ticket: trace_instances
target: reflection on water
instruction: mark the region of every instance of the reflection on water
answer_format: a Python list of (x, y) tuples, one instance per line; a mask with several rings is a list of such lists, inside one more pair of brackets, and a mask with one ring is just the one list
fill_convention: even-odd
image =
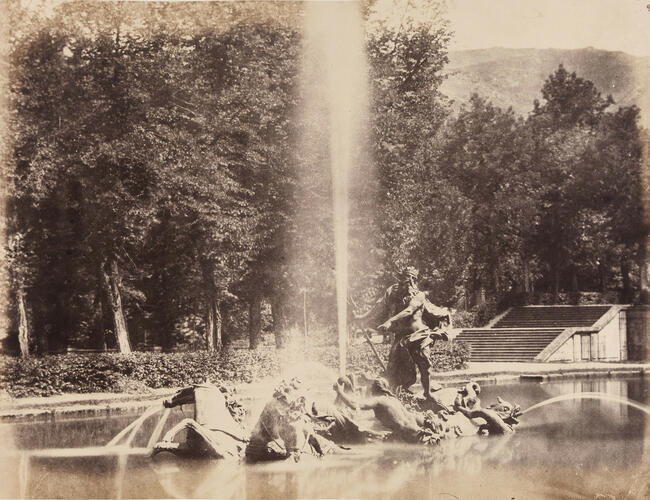
[[(292, 462), (251, 465), (201, 460), (182, 461), (159, 456), (152, 460), (148, 456), (128, 455), (54, 457), (38, 452), (29, 456), (29, 450), (104, 445), (137, 416), (0, 425), (0, 437), (7, 446), (0, 458), (0, 469), (3, 473), (0, 496), (91, 498), (195, 497), (200, 498), (428, 498), (476, 498), (478, 486), (481, 498), (591, 498), (601, 495), (617, 498), (644, 498), (648, 492), (648, 468), (643, 462), (645, 414), (635, 409), (609, 401), (591, 400), (570, 400), (546, 406), (524, 416), (516, 434), (509, 437), (467, 438), (445, 442), (438, 448), (381, 444), (359, 446), (342, 455)], [(571, 380), (543, 384), (527, 383), (484, 387), (480, 398), (487, 405), (499, 395), (526, 408), (551, 397), (577, 392), (602, 392), (646, 403), (648, 382), (642, 378)], [(144, 448), (159, 419), (155, 417), (144, 422), (142, 430), (135, 438), (132, 446)], [(170, 413), (166, 426), (170, 427), (186, 416), (179, 408)]]

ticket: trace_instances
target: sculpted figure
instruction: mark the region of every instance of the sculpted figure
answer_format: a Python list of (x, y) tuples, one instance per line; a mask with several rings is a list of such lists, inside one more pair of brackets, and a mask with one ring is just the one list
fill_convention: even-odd
[[(242, 425), (234, 418), (243, 416), (243, 410), (231, 397), (229, 402), (224, 395), (225, 390), (209, 384), (202, 384), (182, 389), (169, 400), (163, 402), (164, 406), (170, 408), (187, 404), (194, 404), (194, 418), (187, 418), (183, 420), (166, 433), (162, 440), (154, 446), (153, 455), (166, 451), (182, 456), (200, 456), (216, 458), (239, 458), (248, 440)], [(185, 437), (182, 441), (175, 440), (181, 431), (185, 431)]]
[(305, 396), (301, 393), (301, 382), (295, 378), (288, 381), (282, 381), (275, 390), (272, 398), (265, 406), (253, 431), (246, 450), (246, 458), (252, 461), (282, 460), (293, 457), (297, 462), (303, 453), (319, 456), (335, 451), (336, 446), (330, 441), (323, 437), (316, 434), (312, 425), (311, 420), (307, 413)]
[(394, 337), (386, 370), (386, 377), (391, 387), (407, 389), (417, 381), (416, 366), (419, 371), (425, 398), (430, 398), (432, 393), (440, 389), (440, 384), (431, 382), (433, 372), (429, 356), (432, 345), (437, 340), (448, 340), (448, 334), (445, 329), (451, 329), (451, 315), (448, 309), (435, 306), (427, 298), (425, 293), (419, 290), (417, 284), (418, 270), (408, 266), (401, 273), (399, 283), (390, 287), (374, 308), (364, 315), (357, 316), (356, 320), (364, 320), (383, 308), (387, 318), (377, 329), (380, 331), (393, 333)]
[(509, 403), (498, 397), (497, 403), (483, 409), (479, 398), (480, 386), (475, 382), (470, 382), (460, 389), (448, 388), (442, 389), (435, 394), (435, 398), (425, 402), (425, 406), (435, 412), (445, 423), (445, 427), (454, 427), (458, 435), (467, 435), (484, 434), (495, 435), (508, 434), (514, 432), (513, 426), (518, 423), (518, 417), (521, 413), (519, 406)]
[(439, 442), (442, 429), (436, 417), (431, 412), (427, 415), (412, 413), (408, 411), (391, 391), (386, 380), (381, 377), (372, 381), (369, 391), (369, 397), (358, 399), (345, 392), (344, 384), (339, 381), (333, 386), (340, 400), (354, 410), (372, 410), (377, 420), (391, 432), (390, 438), (409, 443), (417, 443), (434, 444)]
[[(346, 404), (339, 393), (333, 404), (325, 404), (321, 402), (314, 402), (312, 406), (312, 415), (317, 424), (316, 432), (338, 443), (361, 443), (373, 440), (387, 438), (387, 433), (378, 432), (360, 425), (357, 420), (357, 411)], [(346, 376), (338, 378), (337, 385), (349, 399), (355, 399), (356, 388), (352, 378)]]
[(355, 322), (360, 325), (375, 325), (382, 322), (398, 313), (407, 305), (412, 295), (414, 295), (419, 291), (416, 284), (417, 276), (417, 272), (412, 268), (405, 268), (397, 277), (397, 282), (387, 288), (383, 295), (379, 297), (369, 310), (363, 314), (354, 316)]

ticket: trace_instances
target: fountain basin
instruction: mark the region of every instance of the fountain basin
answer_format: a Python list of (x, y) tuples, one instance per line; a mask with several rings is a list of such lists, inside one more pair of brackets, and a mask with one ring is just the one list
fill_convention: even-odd
[[(644, 482), (636, 480), (648, 471), (643, 455), (648, 443), (645, 432), (648, 416), (635, 408), (612, 401), (570, 399), (540, 408), (525, 415), (515, 434), (509, 437), (467, 438), (443, 442), (441, 446), (432, 448), (381, 443), (356, 446), (348, 453), (298, 463), (236, 464), (205, 460), (181, 460), (164, 457), (151, 458), (142, 451), (157, 422), (155, 417), (144, 422), (141, 435), (135, 437), (130, 450), (111, 449), (102, 453), (97, 450), (137, 417), (137, 411), (129, 415), (37, 422), (18, 422), (0, 425), (0, 434), (6, 444), (0, 455), (1, 496), (93, 498), (132, 497), (319, 498), (398, 498), (405, 494), (435, 498), (451, 495), (461, 498), (477, 496), (476, 488), (490, 486), (488, 497), (542, 498), (554, 495), (564, 497), (606, 495), (640, 497), (645, 493), (629, 490), (643, 487)], [(576, 378), (547, 382), (485, 384), (480, 398), (485, 402), (493, 401), (499, 395), (526, 408), (553, 397), (580, 392), (600, 392), (646, 404), (649, 380), (645, 377)], [(171, 426), (192, 413), (188, 408), (178, 408), (170, 414), (167, 425)], [(60, 449), (81, 448), (75, 453)]]

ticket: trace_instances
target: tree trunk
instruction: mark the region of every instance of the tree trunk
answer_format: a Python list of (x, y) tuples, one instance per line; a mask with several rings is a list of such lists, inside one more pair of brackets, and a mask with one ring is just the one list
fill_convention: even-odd
[(623, 291), (622, 302), (629, 302), (632, 298), (632, 289), (631, 282), (629, 274), (629, 265), (627, 261), (623, 260), (620, 267), (621, 269), (621, 275), (622, 279)]
[(208, 351), (215, 351), (215, 336), (214, 334), (215, 330), (216, 316), (213, 305), (213, 301), (210, 296), (207, 301), (207, 314), (206, 337), (206, 343)]
[(213, 351), (222, 349), (222, 316), (219, 307), (219, 291), (215, 282), (212, 264), (208, 261), (203, 261), (201, 267), (206, 291), (207, 313), (207, 325), (206, 338), (208, 350)]
[(130, 353), (131, 349), (126, 321), (123, 310), (122, 304), (120, 287), (121, 283), (121, 279), (117, 262), (115, 259), (111, 259), (108, 271), (103, 268), (103, 278), (104, 284), (109, 301), (112, 313), (118, 349), (120, 353)]
[(475, 291), (475, 301), (474, 301), (476, 306), (482, 306), (485, 304), (486, 300), (485, 288), (482, 284), (479, 289)]
[(579, 290), (577, 270), (574, 268), (573, 270), (572, 268), (571, 283), (571, 289), (574, 294), (577, 294)]
[(499, 273), (499, 268), (498, 263), (494, 263), (492, 271), (493, 279), (493, 283), (495, 296), (499, 295), (500, 284)]
[(35, 353), (39, 355), (47, 354), (49, 349), (49, 341), (42, 312), (31, 310), (35, 313), (32, 316), (32, 323), (34, 327), (33, 334)]
[(606, 266), (603, 259), (602, 258), (599, 262), (598, 268), (599, 278), (599, 289), (601, 293), (605, 293), (607, 289), (606, 268)]
[(218, 302), (213, 296), (208, 299), (208, 318), (206, 336), (208, 351), (220, 350), (223, 346), (222, 329), (223, 320), (222, 322), (222, 316)]
[(640, 299), (642, 304), (646, 304), (650, 303), (650, 295), (649, 291), (650, 281), (648, 278), (648, 264), (645, 259), (645, 257), (641, 257), (638, 263), (639, 267), (640, 277)]
[(249, 306), (249, 321), (248, 325), (249, 341), (249, 349), (256, 349), (260, 346), (262, 338), (261, 331), (261, 299), (260, 295), (256, 294), (250, 299)]
[(222, 301), (219, 305), (219, 309), (222, 319), (222, 328), (221, 333), (222, 345), (225, 347), (231, 344), (234, 339), (232, 333), (233, 318), (232, 309), (234, 305), (232, 302), (226, 301)]
[(214, 302), (215, 322), (215, 344), (217, 349), (221, 349), (224, 345), (223, 332), (223, 317), (219, 303), (216, 301)]
[(28, 321), (25, 303), (25, 294), (22, 286), (17, 292), (17, 296), (19, 316), (19, 324), (18, 337), (21, 357), (29, 357), (29, 338), (30, 338)]
[(219, 304), (213, 294), (209, 294), (208, 303), (208, 315), (206, 336), (208, 351), (220, 350), (223, 346), (222, 331), (222, 315), (219, 306)]
[(271, 302), (273, 324), (273, 328), (275, 337), (276, 348), (281, 348), (285, 347), (286, 341), (286, 324), (282, 302), (281, 298), (277, 295), (272, 297)]
[(560, 275), (558, 266), (556, 264), (553, 269), (553, 278), (554, 282), (553, 291), (553, 301), (556, 305), (557, 304), (559, 299), (560, 281)]
[(91, 344), (94, 349), (104, 350), (105, 351), (107, 347), (106, 344), (104, 324), (104, 309), (102, 305), (102, 299), (96, 300), (94, 305), (95, 309), (94, 314), (92, 328), (92, 333)]
[(531, 289), (530, 288), (530, 275), (529, 264), (528, 259), (523, 259), (523, 273), (524, 291), (526, 294), (530, 293)]
[(571, 284), (570, 303), (573, 304), (578, 305), (580, 301), (579, 285), (577, 269), (572, 268), (571, 273)]
[(93, 303), (93, 317), (91, 345), (96, 349), (107, 350), (105, 331), (106, 331), (107, 322), (105, 316), (109, 308), (107, 302), (103, 284), (103, 278), (101, 264), (98, 267), (99, 274), (95, 297)]

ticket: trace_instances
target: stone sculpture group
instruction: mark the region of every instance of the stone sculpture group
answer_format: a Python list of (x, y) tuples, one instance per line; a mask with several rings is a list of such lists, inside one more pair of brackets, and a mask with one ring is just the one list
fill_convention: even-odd
[(154, 454), (166, 451), (182, 456), (203, 456), (217, 458), (244, 458), (251, 462), (293, 459), (297, 461), (304, 455), (320, 457), (331, 453), (344, 452), (349, 446), (374, 441), (387, 441), (434, 446), (444, 440), (475, 435), (497, 435), (511, 433), (520, 413), (520, 408), (501, 399), (489, 407), (483, 408), (479, 399), (480, 387), (473, 381), (458, 389), (450, 388), (439, 389), (436, 399), (414, 399), (409, 402), (410, 409), (390, 390), (387, 380), (379, 378), (357, 382), (352, 377), (341, 377), (334, 383), (334, 401), (309, 400), (299, 380), (295, 378), (281, 381), (264, 407), (251, 433), (247, 433), (241, 423), (241, 407), (226, 398), (225, 389), (205, 384), (181, 390), (164, 404), (168, 407), (195, 404), (195, 418), (183, 420), (166, 434), (154, 449)]
[[(169, 451), (178, 455), (200, 455), (221, 458), (238, 458), (244, 455), (248, 461), (299, 459), (302, 455), (320, 456), (344, 450), (348, 445), (370, 441), (387, 440), (414, 444), (435, 445), (446, 439), (472, 435), (490, 435), (511, 433), (520, 413), (520, 408), (501, 399), (487, 408), (482, 407), (479, 397), (480, 386), (472, 381), (459, 388), (445, 388), (435, 381), (430, 358), (430, 347), (437, 341), (446, 341), (454, 335), (450, 310), (433, 305), (417, 285), (418, 271), (408, 266), (400, 273), (398, 282), (390, 287), (367, 313), (353, 317), (356, 326), (383, 321), (376, 329), (390, 334), (393, 339), (384, 378), (355, 377), (340, 377), (334, 385), (334, 401), (309, 401), (301, 382), (295, 378), (280, 382), (262, 411), (251, 433), (246, 433), (241, 424), (243, 410), (225, 389), (204, 385), (184, 389), (164, 404), (169, 407), (191, 403), (195, 404), (195, 419), (185, 419), (167, 433), (153, 452)], [(415, 398), (408, 390), (416, 381), (418, 370), (424, 391), (422, 398)]]

